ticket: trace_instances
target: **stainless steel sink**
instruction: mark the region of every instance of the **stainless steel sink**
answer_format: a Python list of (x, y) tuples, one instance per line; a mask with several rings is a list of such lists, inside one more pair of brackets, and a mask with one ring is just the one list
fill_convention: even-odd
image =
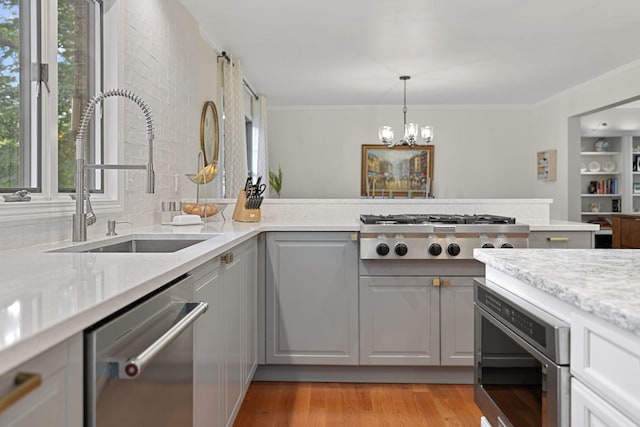
[(176, 252), (217, 236), (221, 235), (221, 233), (208, 233), (206, 234), (182, 235), (134, 235), (118, 237), (111, 239), (75, 245), (50, 251), (58, 253), (94, 253), (169, 253)]

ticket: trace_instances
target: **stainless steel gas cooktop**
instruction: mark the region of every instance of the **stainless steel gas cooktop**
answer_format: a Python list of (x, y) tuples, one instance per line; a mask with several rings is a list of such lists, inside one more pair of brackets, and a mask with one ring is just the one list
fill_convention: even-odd
[(473, 259), (473, 248), (528, 248), (529, 225), (517, 224), (516, 218), (488, 214), (472, 215), (444, 214), (394, 214), (390, 215), (361, 215), (360, 240), (360, 259)]
[(380, 215), (366, 215), (361, 215), (361, 222), (365, 224), (383, 224), (387, 225), (392, 224), (516, 224), (515, 218), (486, 214), (478, 215), (423, 214), (402, 214)]

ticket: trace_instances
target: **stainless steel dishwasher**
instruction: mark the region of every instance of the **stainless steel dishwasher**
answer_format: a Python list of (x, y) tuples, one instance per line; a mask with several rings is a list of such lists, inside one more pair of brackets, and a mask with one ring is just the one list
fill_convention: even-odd
[(193, 322), (209, 308), (206, 303), (193, 302), (193, 285), (190, 276), (184, 276), (170, 283), (158, 291), (126, 308), (85, 331), (85, 426), (91, 427), (166, 426), (193, 426)]

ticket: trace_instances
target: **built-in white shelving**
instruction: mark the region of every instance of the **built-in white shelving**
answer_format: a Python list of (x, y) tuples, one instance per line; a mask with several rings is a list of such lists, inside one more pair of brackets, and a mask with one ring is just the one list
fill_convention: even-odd
[(640, 132), (606, 130), (600, 131), (584, 132), (581, 137), (580, 168), (580, 214), (582, 222), (592, 222), (600, 224), (602, 230), (600, 234), (611, 233), (609, 228), (612, 214), (640, 212)]

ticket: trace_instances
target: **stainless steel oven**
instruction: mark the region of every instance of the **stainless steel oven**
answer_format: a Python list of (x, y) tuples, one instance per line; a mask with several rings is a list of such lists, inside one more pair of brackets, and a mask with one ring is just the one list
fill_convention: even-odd
[(569, 325), (517, 296), (484, 279), (476, 279), (474, 290), (474, 327), (475, 331), (474, 348), (474, 400), (493, 427), (558, 427), (570, 425)]
[(85, 427), (172, 426), (189, 426), (193, 424), (193, 322), (207, 310), (207, 303), (192, 302), (193, 294), (192, 279), (188, 276), (184, 276), (149, 296), (85, 331)]

